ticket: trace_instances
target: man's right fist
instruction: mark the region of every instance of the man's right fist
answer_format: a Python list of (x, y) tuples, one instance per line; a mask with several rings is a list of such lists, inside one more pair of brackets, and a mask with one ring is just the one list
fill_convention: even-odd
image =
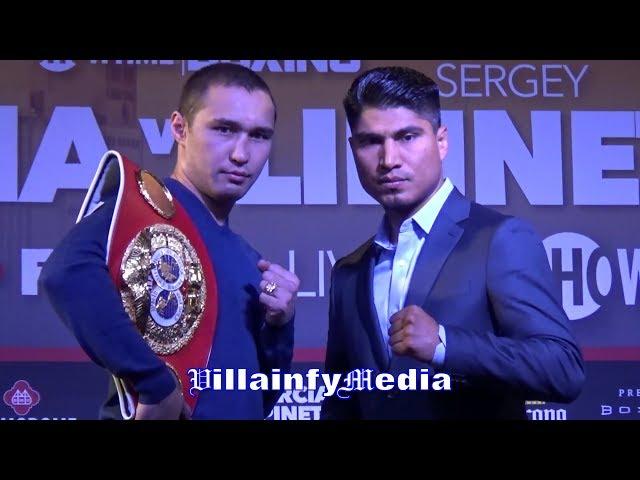
[(176, 388), (165, 398), (156, 404), (150, 404), (138, 403), (136, 410), (135, 420), (166, 420), (191, 419), (191, 412), (190, 408), (185, 401), (180, 387), (176, 385)]

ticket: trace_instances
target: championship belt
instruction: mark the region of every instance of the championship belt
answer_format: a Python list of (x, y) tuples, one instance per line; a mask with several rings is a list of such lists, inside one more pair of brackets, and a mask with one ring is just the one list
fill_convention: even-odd
[[(189, 395), (190, 382), (187, 369), (207, 366), (214, 338), (218, 307), (216, 278), (206, 246), (190, 217), (159, 179), (115, 151), (108, 151), (101, 160), (78, 216), (77, 222), (101, 206), (101, 199), (117, 189), (117, 199), (109, 231), (106, 259), (110, 274), (121, 296), (124, 308), (146, 342), (174, 373), (181, 387), (186, 402), (194, 412), (198, 397)], [(130, 419), (135, 417), (138, 396), (126, 380), (114, 376), (123, 418)]]

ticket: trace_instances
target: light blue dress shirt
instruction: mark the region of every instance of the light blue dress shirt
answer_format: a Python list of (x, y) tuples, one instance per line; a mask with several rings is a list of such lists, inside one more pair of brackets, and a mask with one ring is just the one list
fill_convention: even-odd
[[(453, 185), (447, 177), (441, 186), (423, 207), (401, 224), (397, 243), (393, 244), (389, 238), (386, 226), (386, 218), (383, 218), (374, 240), (380, 251), (374, 270), (373, 291), (375, 305), (381, 333), (387, 347), (388, 354), (391, 355), (391, 348), (388, 343), (389, 338), (388, 331), (390, 327), (389, 318), (404, 307), (405, 302), (410, 282), (417, 259), (428, 235), (443, 205), (453, 190)], [(439, 325), (439, 336), (442, 343), (437, 345), (432, 362), (436, 366), (440, 366), (444, 363), (446, 350), (446, 333), (444, 327)]]

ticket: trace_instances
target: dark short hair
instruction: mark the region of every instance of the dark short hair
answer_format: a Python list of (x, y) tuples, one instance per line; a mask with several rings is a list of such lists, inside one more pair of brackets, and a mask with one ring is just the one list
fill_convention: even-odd
[(349, 123), (353, 130), (358, 121), (364, 108), (377, 108), (381, 109), (403, 107), (412, 110), (430, 122), (435, 132), (441, 125), (439, 90), (438, 86), (433, 80), (422, 73), (411, 68), (395, 66), (391, 67), (381, 67), (366, 71), (354, 80), (343, 102), (344, 109)]
[(269, 95), (274, 106), (274, 111), (276, 106), (272, 95), (270, 89), (264, 80), (256, 73), (250, 69), (238, 64), (226, 63), (219, 63), (210, 65), (198, 70), (189, 77), (182, 89), (178, 107), (178, 111), (185, 117), (188, 123), (192, 123), (193, 119), (197, 113), (202, 107), (202, 99), (210, 87), (215, 85), (228, 86), (234, 86), (243, 88), (250, 92), (257, 90), (263, 91)]

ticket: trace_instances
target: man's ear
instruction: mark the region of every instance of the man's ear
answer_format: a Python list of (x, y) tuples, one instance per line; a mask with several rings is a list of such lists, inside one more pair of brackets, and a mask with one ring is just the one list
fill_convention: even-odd
[(443, 125), (438, 130), (436, 134), (436, 138), (441, 160), (444, 160), (448, 152), (448, 131), (447, 126)]
[(187, 127), (186, 120), (179, 111), (174, 111), (171, 116), (171, 128), (172, 134), (175, 140), (178, 144), (182, 144), (186, 141)]

